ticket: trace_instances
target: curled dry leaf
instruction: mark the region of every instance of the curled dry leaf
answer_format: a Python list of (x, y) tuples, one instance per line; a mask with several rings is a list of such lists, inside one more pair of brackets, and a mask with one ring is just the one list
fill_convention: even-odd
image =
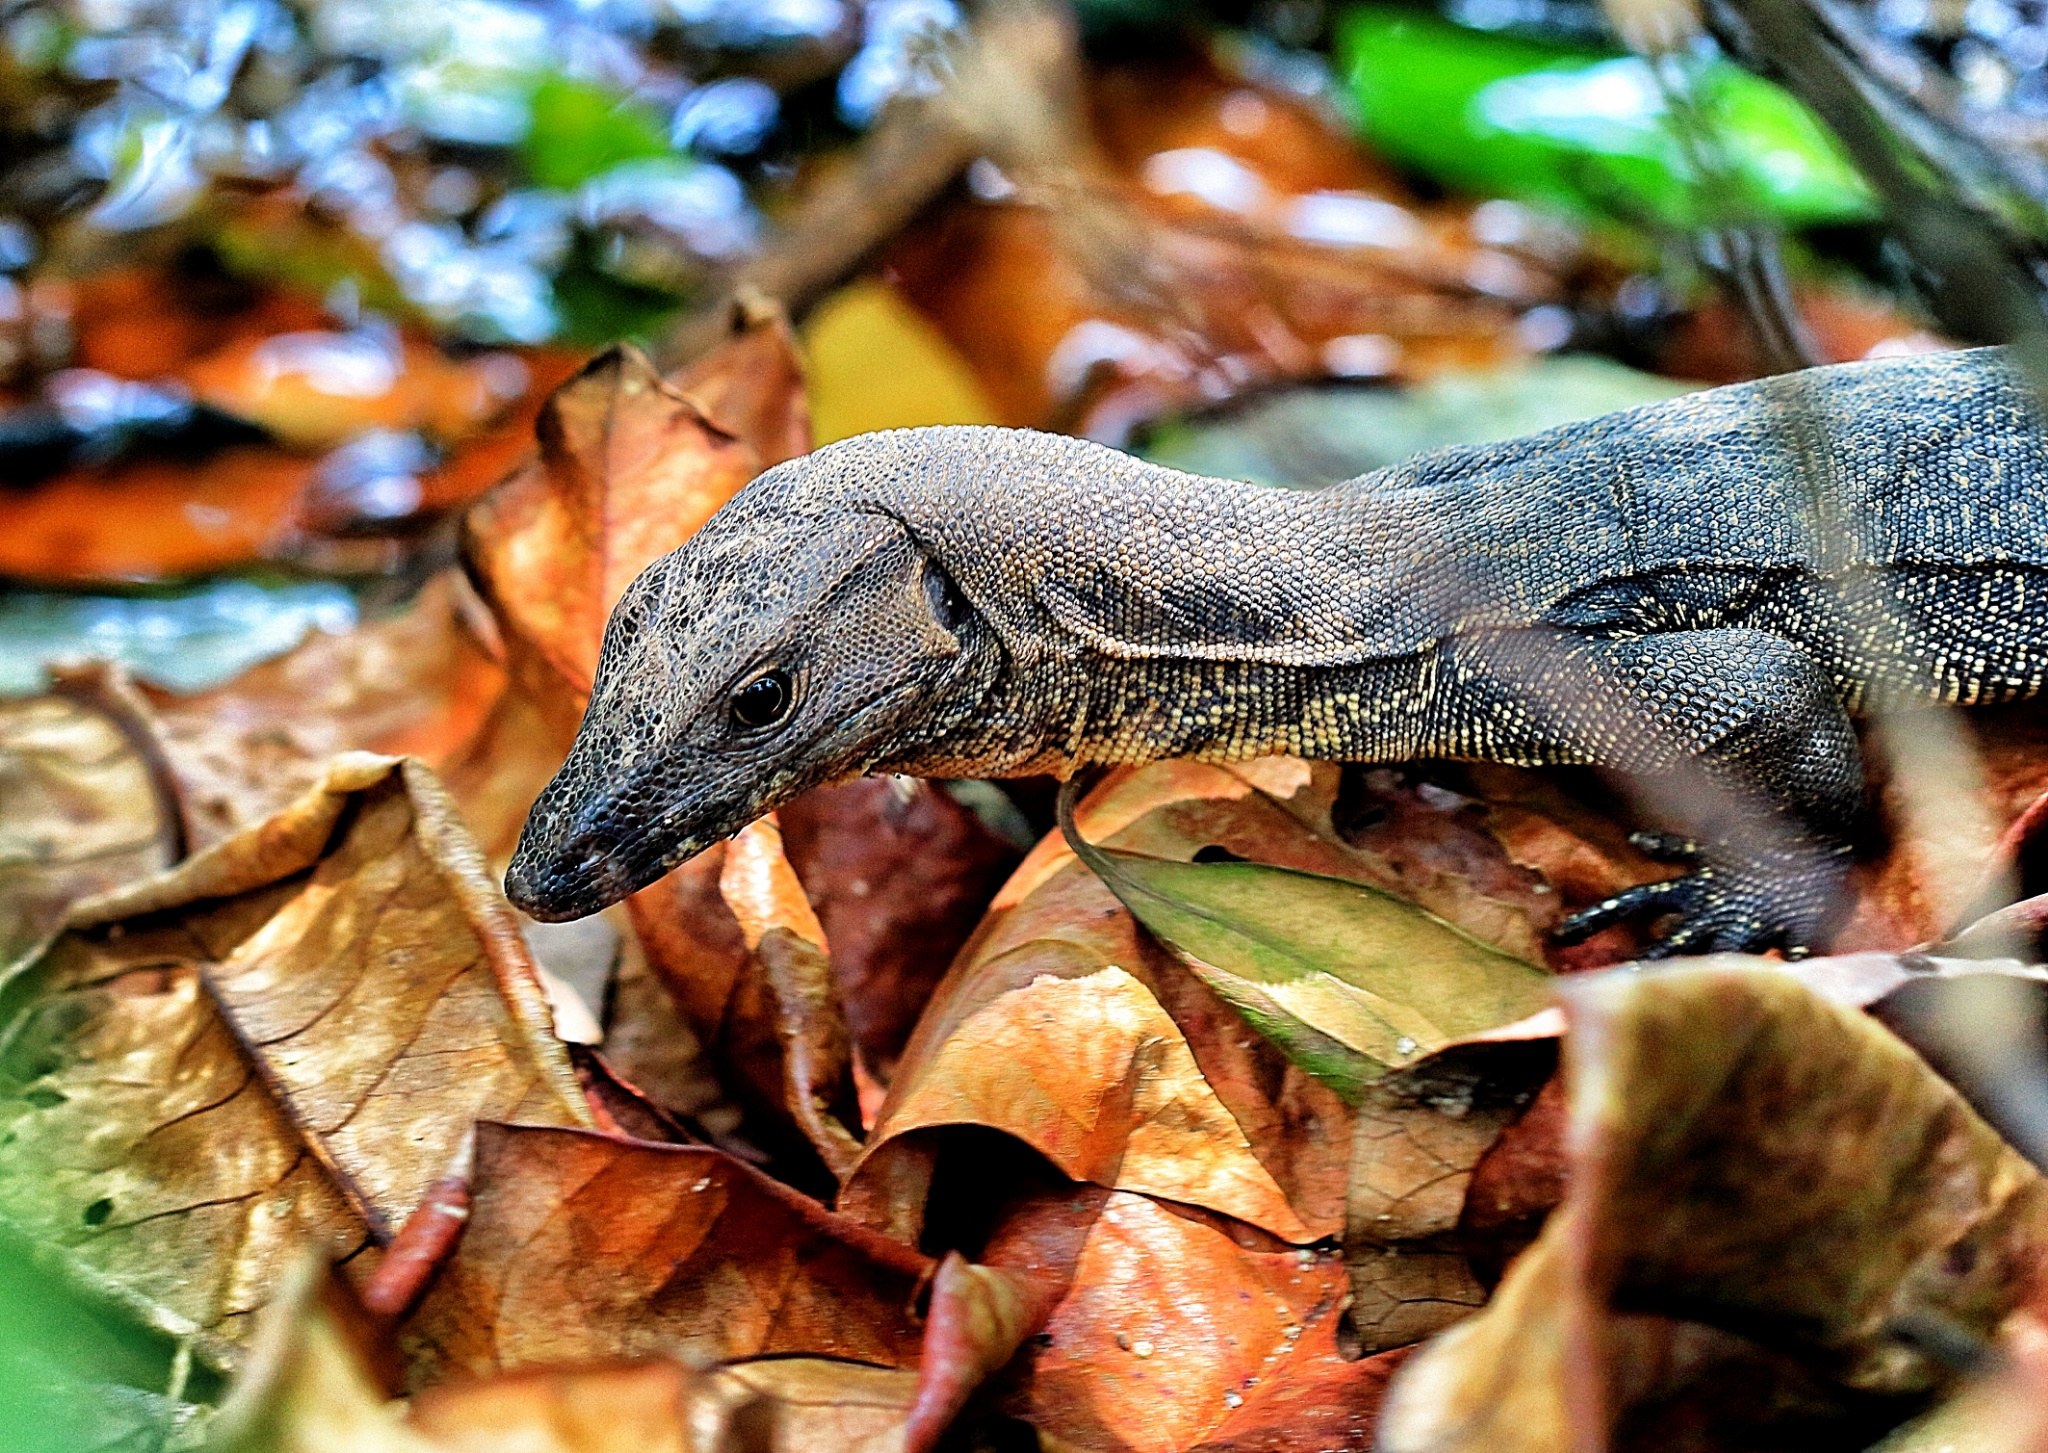
[(386, 1400), (348, 1306), (317, 1257), (302, 1257), (261, 1322), (252, 1355), (208, 1437), (206, 1453), (499, 1453), (511, 1447), (530, 1453), (802, 1453), (825, 1446), (851, 1453), (899, 1453), (915, 1384), (912, 1373), (813, 1358), (793, 1358), (699, 1369), (671, 1359), (552, 1368), (439, 1386), (401, 1403)]
[(1037, 1329), (1051, 1310), (1049, 1290), (1040, 1278), (1025, 1279), (999, 1268), (973, 1265), (955, 1251), (946, 1253), (933, 1276), (926, 1315), (927, 1328), (919, 1371), (916, 1402), (905, 1428), (905, 1453), (926, 1453), (935, 1446), (970, 1397), (988, 1377), (1007, 1364), (1027, 1336)]
[(820, 923), (782, 850), (781, 833), (772, 814), (743, 829), (727, 848), (719, 879), (720, 894), (738, 922), (755, 973), (765, 982), (773, 1001), (783, 1068), (783, 1105), (834, 1177), (845, 1174), (859, 1156), (859, 1141), (847, 1125), (859, 1123), (852, 1078), (852, 1049)]
[(1300, 1409), (1296, 1447), (1326, 1446), (1309, 1441), (1311, 1432), (1348, 1424), (1365, 1430), (1366, 1441), (1347, 1438), (1336, 1447), (1364, 1449), (1383, 1377), (1339, 1357), (1334, 1332), (1345, 1289), (1341, 1263), (1327, 1252), (1297, 1249), (1242, 1224), (1138, 1195), (1081, 1186), (1026, 1197), (997, 1220), (981, 1260), (1049, 1291), (1055, 1303), (1042, 1328), (1018, 1356), (1001, 1400), (1003, 1407), (1074, 1447), (1134, 1453), (1167, 1453), (1222, 1434), (1255, 1397), (1277, 1405), (1280, 1388), (1299, 1379), (1317, 1384), (1321, 1403)]
[(353, 750), (416, 756), (437, 769), (461, 757), (481, 732), (504, 690), (505, 672), (465, 622), (475, 603), (457, 574), (434, 576), (405, 610), (337, 634), (316, 631), (294, 650), (204, 692), (185, 694), (144, 687), (201, 847), (260, 822), (315, 785), (336, 753)]
[(1798, 1353), (1819, 1376), (1852, 1392), (1899, 1395), (1941, 1385), (1946, 1374), (1899, 1331), (1928, 1322), (1987, 1337), (2019, 1300), (2048, 1243), (2048, 1194), (2040, 1177), (1903, 1044), (1873, 1020), (1750, 960), (1567, 981), (1570, 1191), (1534, 1246), (1512, 1266), (1486, 1311), (1443, 1334), (1405, 1367), (1393, 1388), (1381, 1437), (1389, 1450), (1605, 1448), (1632, 1377), (1610, 1311), (1617, 1304), (1741, 1330)]
[(375, 1255), (454, 1159), (479, 1116), (578, 1126), (589, 1118), (513, 920), (429, 771), (416, 764), (357, 754), (337, 758), (317, 788), (276, 816), (157, 876), (73, 907), (63, 933), (12, 972), (0, 993), (6, 1126), (0, 1142), (0, 1215), (65, 1265), (171, 1335), (193, 1336), (206, 1356), (227, 1363), (300, 1242), (314, 1241), (366, 1276)]
[(430, 1390), (414, 1399), (408, 1424), (431, 1438), (435, 1453), (498, 1453), (513, 1447), (529, 1453), (815, 1453), (902, 1453), (904, 1425), (916, 1379), (911, 1373), (807, 1356), (737, 1363), (696, 1371), (672, 1361), (539, 1371)]
[[(938, 991), (908, 1048), (842, 1202), (855, 1213), (898, 1228), (918, 1225), (938, 1127), (983, 1124), (1029, 1143), (1071, 1177), (1211, 1208), (1297, 1241), (1332, 1235), (1341, 1229), (1351, 1118), (1340, 1099), (1247, 1029), (1225, 1002), (1158, 945), (1055, 837), (1027, 857)], [(1531, 917), (1549, 907), (1533, 878), (1510, 867), (1498, 845), (1469, 820), (1443, 828), (1466, 836), (1470, 862), (1488, 862), (1503, 876), (1481, 893), (1475, 876), (1348, 845), (1331, 826), (1339, 769), (1275, 757), (1232, 767), (1169, 761), (1113, 777), (1080, 804), (1078, 823), (1089, 839), (1158, 859), (1239, 858), (1415, 893), (1437, 912), (1487, 932), (1532, 941)]]
[(0, 818), (0, 967), (12, 962), (58, 924), (69, 902), (166, 868), (181, 855), (185, 838), (180, 801), (166, 790), (160, 752), (141, 705), (129, 689), (101, 668), (70, 677), (69, 687), (58, 694), (0, 702), (0, 798), (7, 806)]
[(642, 1143), (580, 1132), (488, 1124), (477, 1127), (472, 1216), (461, 1243), (400, 1335), (415, 1386), (551, 1363), (669, 1354), (715, 1359), (788, 1354), (835, 1356), (895, 1367), (915, 1366), (922, 1337), (911, 1313), (912, 1296), (931, 1263), (911, 1248), (868, 1231), (715, 1149)]
[(540, 453), (477, 504), (466, 519), (465, 550), (471, 573), (501, 622), (514, 680), (548, 716), (565, 748), (590, 690), (606, 618), (627, 585), (651, 562), (679, 545), (756, 474), (807, 446), (808, 427), (792, 340), (779, 314), (744, 318), (741, 331), (679, 381), (666, 380), (640, 352), (625, 346), (603, 353), (551, 396), (539, 414)]

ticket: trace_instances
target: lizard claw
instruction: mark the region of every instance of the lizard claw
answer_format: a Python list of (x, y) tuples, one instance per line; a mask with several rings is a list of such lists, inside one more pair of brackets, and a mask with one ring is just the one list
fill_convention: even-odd
[[(1554, 941), (1571, 946), (1620, 921), (1676, 914), (1676, 921), (1640, 955), (1645, 959), (1661, 959), (1683, 954), (1730, 952), (1755, 953), (1781, 947), (1791, 959), (1801, 957), (1826, 938), (1843, 906), (1840, 890), (1849, 859), (1846, 849), (1794, 855), (1778, 854), (1757, 862), (1731, 862), (1687, 844), (1695, 871), (1673, 879), (1636, 886), (1565, 919), (1554, 932)], [(1660, 850), (1684, 842), (1657, 833), (1655, 847)], [(1651, 845), (1637, 843), (1639, 849), (1654, 857)]]

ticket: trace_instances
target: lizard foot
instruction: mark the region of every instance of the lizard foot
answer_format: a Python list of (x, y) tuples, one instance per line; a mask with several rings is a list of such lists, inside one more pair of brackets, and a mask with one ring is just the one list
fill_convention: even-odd
[(1673, 879), (1634, 887), (1565, 919), (1552, 935), (1559, 944), (1575, 944), (1611, 925), (1625, 920), (1674, 916), (1676, 921), (1640, 955), (1646, 959), (1716, 952), (1755, 953), (1778, 947), (1790, 958), (1801, 958), (1826, 940), (1844, 905), (1841, 890), (1850, 855), (1846, 849), (1784, 854), (1753, 861), (1731, 861), (1667, 834), (1638, 834), (1634, 845), (1656, 860), (1695, 864), (1694, 871)]

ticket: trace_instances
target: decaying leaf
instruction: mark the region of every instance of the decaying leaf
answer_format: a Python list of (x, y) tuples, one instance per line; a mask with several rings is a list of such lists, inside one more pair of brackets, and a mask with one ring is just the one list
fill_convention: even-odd
[(6, 1126), (0, 1138), (0, 1216), (161, 1329), (195, 1339), (208, 1357), (227, 1362), (301, 1241), (322, 1245), (359, 1276), (457, 1154), (479, 1116), (578, 1126), (590, 1120), (512, 917), (428, 770), (416, 764), (358, 754), (338, 757), (316, 789), (275, 816), (156, 876), (73, 907), (63, 933), (0, 987)]
[[(1504, 1134), (1528, 1111), (1555, 1066), (1555, 1014), (1543, 1015), (1461, 1041), (1369, 1085), (1357, 1112), (1343, 1246), (1353, 1294), (1348, 1316), (1362, 1352), (1377, 1353), (1412, 1344), (1475, 1311), (1485, 1302), (1490, 1280), (1483, 1273), (1507, 1260), (1525, 1220), (1549, 1210), (1560, 1189), (1549, 1175), (1514, 1175), (1497, 1152)], [(1484, 1216), (1472, 1217), (1472, 1192), (1480, 1167), (1492, 1160), (1495, 1172), (1483, 1187)]]
[(702, 1147), (648, 1144), (574, 1131), (486, 1124), (477, 1129), (472, 1216), (462, 1241), (402, 1333), (402, 1343), (417, 1386), (547, 1364), (670, 1354), (714, 1359), (805, 1353), (907, 1368), (917, 1363), (922, 1335), (910, 1311), (914, 1292), (931, 1263), (912, 1249), (867, 1230), (718, 1151)]
[(163, 773), (160, 748), (132, 691), (101, 667), (70, 675), (56, 694), (0, 703), (0, 850), (0, 965), (9, 964), (56, 926), (69, 902), (169, 867), (185, 850), (182, 806)]
[(1949, 1375), (1907, 1336), (1915, 1325), (1931, 1323), (1983, 1338), (2016, 1306), (2048, 1243), (2048, 1192), (2039, 1176), (1910, 1050), (1870, 1017), (1830, 1002), (1766, 963), (1730, 959), (1656, 972), (1625, 971), (1567, 982), (1570, 1191), (1534, 1246), (1512, 1266), (1486, 1311), (1443, 1334), (1404, 1369), (1394, 1385), (1381, 1436), (1389, 1450), (1604, 1448), (1630, 1385), (1612, 1309), (1664, 1313), (1769, 1338), (1838, 1387), (1867, 1394), (1903, 1394), (1941, 1385)]
[(847, 1124), (859, 1124), (852, 1079), (852, 1049), (821, 925), (783, 852), (779, 828), (772, 814), (741, 831), (727, 848), (719, 879), (720, 894), (738, 922), (754, 973), (765, 982), (774, 1005), (783, 1069), (783, 1104), (827, 1168), (836, 1176), (844, 1174), (859, 1156), (860, 1142)]
[(813, 904), (831, 947), (832, 968), (851, 1032), (866, 1067), (886, 1081), (931, 994), (1022, 854), (938, 784), (907, 778), (866, 778), (807, 793), (778, 812), (789, 860)]

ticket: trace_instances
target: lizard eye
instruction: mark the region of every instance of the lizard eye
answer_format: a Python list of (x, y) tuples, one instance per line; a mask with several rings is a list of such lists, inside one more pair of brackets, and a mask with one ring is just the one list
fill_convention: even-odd
[(739, 724), (747, 729), (758, 730), (773, 725), (787, 715), (794, 698), (789, 675), (778, 669), (766, 672), (746, 684), (735, 693), (731, 702), (732, 715)]

